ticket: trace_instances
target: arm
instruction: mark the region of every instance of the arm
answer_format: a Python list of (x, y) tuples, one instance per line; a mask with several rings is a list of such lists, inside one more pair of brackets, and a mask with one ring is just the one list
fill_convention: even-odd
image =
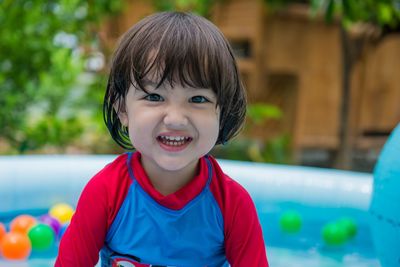
[(225, 253), (228, 261), (232, 267), (268, 267), (266, 252), (262, 231), (253, 201), (248, 193), (243, 187), (223, 173), (223, 172), (214, 158), (209, 157), (213, 165), (214, 175), (210, 187), (213, 194), (217, 202), (221, 209), (224, 219)]
[(83, 191), (79, 200), (76, 211), (60, 243), (59, 252), (55, 265), (57, 267), (69, 267), (94, 266), (98, 262), (99, 252), (103, 245), (107, 229), (108, 216), (107, 213), (107, 193), (105, 185), (102, 181), (95, 176), (86, 186)]
[(233, 201), (234, 205), (230, 205), (229, 211), (227, 211), (225, 234), (226, 244), (225, 242), (226, 255), (231, 267), (268, 267), (266, 252), (261, 226), (253, 202), (248, 194), (244, 189), (240, 188), (241, 190), (235, 194), (236, 196)]

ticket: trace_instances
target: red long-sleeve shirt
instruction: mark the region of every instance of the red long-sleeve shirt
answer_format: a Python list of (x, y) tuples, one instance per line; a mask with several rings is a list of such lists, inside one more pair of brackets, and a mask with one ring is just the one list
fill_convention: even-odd
[(76, 211), (68, 228), (61, 241), (56, 267), (65, 267), (94, 266), (98, 261), (101, 250), (102, 266), (116, 266), (128, 262), (137, 266), (159, 265), (164, 266), (227, 266), (228, 262), (233, 267), (268, 266), (261, 228), (253, 202), (243, 187), (223, 173), (217, 162), (211, 156), (201, 157), (199, 174), (188, 184), (173, 194), (166, 196), (161, 195), (152, 185), (140, 163), (140, 153), (123, 154), (93, 177), (82, 192)]

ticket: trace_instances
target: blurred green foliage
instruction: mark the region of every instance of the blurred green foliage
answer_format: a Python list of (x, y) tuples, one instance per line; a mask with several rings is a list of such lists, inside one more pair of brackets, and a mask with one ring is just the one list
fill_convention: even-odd
[(366, 22), (375, 24), (379, 26), (383, 26), (396, 27), (400, 21), (400, 1), (396, 0), (319, 0), (312, 0), (311, 5), (313, 12), (321, 11), (325, 14), (325, 18), (328, 22), (332, 21), (335, 15), (340, 15), (345, 26), (350, 25), (355, 22)]
[[(251, 139), (247, 148), (246, 152), (251, 161), (275, 163), (284, 164), (288, 164), (292, 162), (291, 147), (291, 138), (289, 133), (281, 133), (281, 134), (271, 138), (261, 140)], [(244, 132), (249, 132), (256, 126), (265, 124), (272, 120), (282, 120), (284, 114), (279, 107), (264, 103), (256, 103), (248, 105), (247, 116), (247, 120)]]
[(255, 104), (250, 104), (247, 110), (247, 114), (251, 124), (260, 124), (264, 122), (265, 120), (270, 119), (281, 119), (283, 114), (281, 110), (277, 107), (276, 106), (262, 103), (253, 103)]
[(86, 63), (91, 54), (87, 52), (99, 47), (98, 40), (94, 29), (105, 16), (116, 14), (122, 8), (122, 1), (113, 1), (101, 0), (94, 2), (79, 0), (54, 0), (50, 1), (18, 0), (2, 0), (0, 4), (0, 138), (11, 146), (11, 153), (23, 153), (27, 151), (37, 149), (45, 145), (64, 146), (80, 136), (87, 124), (87, 118), (82, 118), (74, 108), (78, 105), (94, 105), (98, 100), (82, 94), (80, 100), (76, 101), (76, 91), (84, 92), (101, 77), (97, 75), (93, 75), (91, 82), (79, 80), (85, 71)]
[(249, 104), (247, 111), (247, 119), (242, 133), (238, 137), (224, 145), (215, 147), (210, 153), (217, 157), (221, 158), (246, 161), (265, 162), (283, 164), (287, 164), (292, 163), (291, 146), (291, 136), (286, 132), (272, 138), (264, 139), (251, 138), (251, 131), (257, 126), (265, 124), (272, 120), (280, 120), (284, 117), (282, 111), (276, 106), (264, 103), (256, 103), (252, 104)]
[(189, 11), (197, 13), (200, 15), (208, 17), (207, 16), (209, 15), (212, 5), (216, 2), (221, 0), (152, 0), (152, 2), (156, 10), (163, 11), (170, 11), (174, 10), (183, 11)]
[(288, 3), (309, 2), (311, 9), (311, 14), (314, 15), (318, 13), (324, 14), (326, 21), (331, 22), (336, 15), (339, 17), (344, 25), (348, 26), (356, 22), (367, 22), (382, 27), (396, 28), (400, 23), (400, 0), (311, 0), (307, 1), (293, 0), (264, 0), (268, 6), (269, 6), (273, 9), (285, 8)]

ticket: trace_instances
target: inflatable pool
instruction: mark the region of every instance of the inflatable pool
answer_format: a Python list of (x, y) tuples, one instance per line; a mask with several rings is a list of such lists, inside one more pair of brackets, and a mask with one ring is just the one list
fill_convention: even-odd
[[(316, 266), (367, 266), (376, 267), (380, 266), (374, 250), (370, 232), (368, 210), (370, 206), (372, 186), (372, 174), (303, 167), (220, 160), (219, 161), (225, 172), (244, 186), (252, 196), (255, 202), (263, 228), (270, 265), (275, 267)], [(49, 155), (39, 156), (0, 156), (0, 221), (8, 224), (16, 215), (25, 214), (39, 216), (47, 213), (50, 207), (58, 203), (68, 203), (74, 207), (85, 183), (99, 170), (114, 159), (114, 155), (95, 156)], [(8, 261), (0, 258), (0, 266), (27, 266), (32, 267), (53, 266), (58, 247), (55, 246), (45, 252), (37, 253), (33, 252), (27, 261)], [(338, 228), (344, 222), (350, 223), (352, 231), (344, 231)]]
[(400, 123), (393, 131), (386, 143), (382, 151), (379, 159), (376, 165), (374, 173), (374, 187), (370, 209), (371, 219), (370, 223), (377, 254), (383, 267), (400, 267), (400, 155)]

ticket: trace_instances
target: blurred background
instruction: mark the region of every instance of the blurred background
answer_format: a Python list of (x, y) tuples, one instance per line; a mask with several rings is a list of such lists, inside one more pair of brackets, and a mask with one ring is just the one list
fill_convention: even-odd
[(103, 122), (102, 105), (111, 55), (121, 35), (133, 24), (155, 11), (170, 10), (191, 11), (207, 17), (218, 26), (230, 42), (236, 55), (240, 71), (249, 96), (248, 118), (242, 134), (226, 145), (216, 147), (211, 153), (220, 158), (335, 168), (371, 172), (381, 149), (389, 134), (400, 120), (400, 0), (158, 0), (85, 0), (54, 0), (50, 1), (0, 0), (0, 154), (110, 154), (123, 152), (112, 140)]

